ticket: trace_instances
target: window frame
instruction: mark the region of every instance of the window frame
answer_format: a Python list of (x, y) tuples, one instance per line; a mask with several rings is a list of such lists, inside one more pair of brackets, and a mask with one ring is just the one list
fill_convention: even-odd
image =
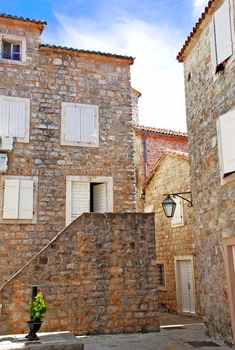
[[(0, 95), (0, 101), (1, 99), (5, 100), (14, 101), (24, 102), (26, 105), (26, 121), (25, 130), (25, 134), (24, 138), (19, 137), (15, 137), (14, 139), (16, 142), (23, 143), (29, 143), (29, 139), (30, 123), (30, 99), (28, 98), (23, 98), (19, 97), (9, 96)], [(13, 136), (12, 134), (11, 136)]]
[(78, 182), (93, 183), (106, 183), (107, 189), (107, 212), (113, 212), (113, 177), (99, 176), (66, 176), (66, 214), (65, 212), (66, 226), (67, 226), (72, 222), (71, 219), (71, 202), (72, 196), (71, 198), (72, 192), (71, 193), (72, 186), (72, 182), (74, 181)]
[[(231, 33), (231, 37), (232, 55), (225, 59), (225, 61), (218, 63), (217, 60), (216, 40), (215, 21), (215, 14), (224, 3), (220, 5), (212, 16), (210, 26), (211, 48), (211, 56), (213, 75), (213, 80), (215, 81), (219, 75), (218, 73), (223, 70), (227, 67), (234, 61), (235, 57), (235, 30), (234, 26), (233, 15), (235, 10), (234, 8), (233, 1), (228, 0), (229, 9), (230, 25)], [(222, 69), (218, 70), (217, 69), (219, 65), (223, 66)]]
[(222, 129), (221, 131), (222, 126), (221, 122), (222, 118), (226, 118), (226, 116), (228, 117), (233, 114), (234, 114), (234, 125), (235, 123), (235, 109), (232, 109), (227, 112), (219, 116), (216, 123), (217, 136), (217, 140), (219, 164), (220, 177), (221, 181), (221, 185), (224, 185), (231, 182), (235, 180), (235, 168), (230, 172), (225, 172), (224, 162), (225, 163), (224, 157), (224, 153), (226, 153), (223, 148), (223, 141), (221, 133), (222, 133)]
[[(36, 224), (37, 222), (37, 206), (38, 186), (38, 177), (36, 176), (13, 176), (3, 175), (5, 176), (1, 176), (0, 183), (0, 213), (1, 211), (0, 219), (0, 223), (3, 224)], [(5, 181), (6, 180), (33, 180), (33, 218), (31, 219), (16, 218), (14, 219), (3, 218), (4, 199)]]
[[(175, 228), (184, 226), (184, 210), (183, 199), (179, 197), (175, 196), (176, 197), (172, 196), (174, 201), (176, 202), (176, 205), (180, 205), (181, 215), (181, 221), (182, 222), (174, 223), (174, 215), (171, 220), (171, 224), (172, 228)], [(176, 207), (175, 212), (177, 208), (178, 207)]]
[[(61, 105), (61, 145), (71, 146), (88, 147), (99, 147), (99, 105), (85, 104), (70, 102), (62, 102)], [(93, 142), (72, 141), (70, 141), (65, 139), (65, 128), (66, 108), (68, 106), (73, 107), (84, 107), (93, 108), (96, 114), (96, 128), (97, 132), (96, 136), (96, 140)]]
[[(21, 64), (25, 62), (26, 62), (26, 38), (24, 37), (10, 34), (0, 33), (0, 59), (1, 63), (2, 63)], [(11, 58), (4, 58), (2, 57), (3, 53), (3, 44), (4, 42), (9, 43), (11, 46)], [(16, 60), (12, 58), (12, 46), (14, 45), (20, 45), (20, 60)]]

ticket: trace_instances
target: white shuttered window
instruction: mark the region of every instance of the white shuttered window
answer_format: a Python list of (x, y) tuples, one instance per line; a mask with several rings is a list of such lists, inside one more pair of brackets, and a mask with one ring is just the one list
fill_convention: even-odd
[(231, 28), (232, 28), (230, 9), (230, 4), (229, 0), (225, 0), (221, 6), (215, 13), (212, 19), (212, 60), (215, 67), (222, 63), (231, 56), (232, 56), (233, 52), (232, 32)]
[(93, 146), (98, 146), (98, 106), (92, 105), (88, 105), (73, 103), (62, 103), (62, 115), (61, 138), (61, 143), (65, 145)]
[(93, 211), (96, 212), (106, 212), (107, 210), (107, 187), (106, 183), (101, 183), (103, 184), (95, 184), (93, 187)]
[(33, 180), (17, 179), (6, 179), (5, 182), (4, 192), (3, 213), (3, 219), (22, 219), (29, 220), (33, 219), (33, 193), (34, 185)]
[(90, 212), (90, 183), (88, 182), (84, 182), (72, 181), (71, 184), (71, 222), (84, 212)]
[(182, 226), (184, 224), (183, 217), (183, 206), (182, 199), (179, 197), (173, 197), (173, 199), (176, 203), (176, 207), (174, 215), (172, 219), (172, 226)]
[(0, 136), (7, 135), (14, 137), (16, 137), (17, 141), (25, 142), (29, 142), (29, 122), (30, 104), (30, 100), (26, 98), (21, 98), (4, 96), (0, 96)]
[(68, 225), (79, 216), (83, 213), (92, 212), (113, 212), (113, 181), (112, 177), (80, 176), (67, 176), (66, 181), (66, 225)]
[(219, 156), (221, 172), (222, 176), (226, 176), (235, 171), (235, 110), (233, 110), (221, 116), (220, 117), (217, 122), (218, 145), (219, 151)]

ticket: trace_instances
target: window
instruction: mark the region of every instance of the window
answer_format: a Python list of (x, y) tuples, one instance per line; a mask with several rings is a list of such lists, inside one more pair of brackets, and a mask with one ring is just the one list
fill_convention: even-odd
[(211, 42), (213, 67), (215, 68), (215, 73), (223, 69), (226, 61), (233, 53), (232, 27), (232, 23), (230, 9), (230, 4), (229, 0), (225, 0), (224, 2), (215, 13), (212, 19), (212, 44)]
[(219, 118), (217, 122), (218, 147), (221, 175), (222, 178), (227, 176), (235, 172), (235, 136), (234, 138), (235, 132), (235, 110), (232, 110), (221, 116)]
[(100, 177), (78, 176), (68, 176), (66, 180), (66, 225), (70, 224), (71, 222), (84, 212), (113, 212), (113, 182), (112, 177)]
[(22, 62), (26, 61), (26, 38), (9, 34), (0, 34), (0, 39), (1, 57), (3, 63), (6, 59), (8, 63), (10, 61), (9, 60), (17, 62), (21, 61)]
[(8, 42), (4, 40), (2, 42), (2, 58), (7, 59), (16, 60), (20, 61), (21, 59), (21, 46), (20, 44), (16, 44)]
[(99, 143), (98, 122), (98, 106), (92, 105), (88, 105), (73, 103), (67, 103), (63, 102), (62, 105), (62, 114), (61, 137), (61, 145), (82, 146), (89, 146), (98, 147)]
[(176, 203), (176, 207), (174, 215), (172, 219), (172, 227), (182, 226), (184, 225), (183, 214), (183, 202), (181, 198), (176, 196), (177, 197), (173, 197), (173, 199)]
[(2, 222), (8, 221), (15, 222), (15, 220), (30, 221), (31, 223), (36, 222), (35, 209), (36, 203), (37, 177), (7, 177), (3, 177), (2, 189), (3, 193)]
[(157, 283), (158, 281), (157, 286), (158, 288), (163, 289), (166, 287), (165, 282), (165, 268), (164, 263), (157, 263)]
[(0, 95), (0, 136), (7, 135), (14, 137), (16, 137), (16, 141), (25, 142), (29, 142), (29, 128), (30, 100), (26, 98), (22, 98), (3, 96)]

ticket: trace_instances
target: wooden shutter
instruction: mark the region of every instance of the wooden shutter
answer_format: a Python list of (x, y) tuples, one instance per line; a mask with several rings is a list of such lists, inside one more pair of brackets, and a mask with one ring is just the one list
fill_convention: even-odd
[(101, 183), (103, 184), (97, 184), (93, 186), (93, 211), (96, 212), (106, 212), (107, 210), (107, 188), (106, 183)]
[(90, 212), (90, 183), (86, 182), (72, 181), (71, 186), (71, 222), (84, 212)]
[(85, 106), (87, 107), (81, 107), (80, 112), (81, 117), (80, 132), (80, 138), (81, 142), (95, 142), (97, 137), (96, 126), (96, 112), (94, 108), (93, 107), (89, 107)]
[(214, 74), (216, 72), (217, 62), (217, 57), (216, 44), (215, 27), (215, 20), (213, 15), (211, 23), (211, 55), (212, 65), (214, 70)]
[(0, 97), (0, 135), (4, 135), (8, 134), (14, 137), (21, 138), (25, 138), (26, 134), (26, 128), (28, 112), (28, 99), (23, 100), (23, 99), (12, 98), (8, 97)]
[(62, 137), (64, 141), (67, 141), (72, 143), (77, 142), (89, 143), (93, 143), (97, 141), (97, 128), (98, 118), (97, 120), (98, 115), (97, 106), (82, 105), (78, 104), (70, 103), (63, 103), (62, 107), (63, 111), (62, 113), (63, 117), (63, 124), (62, 126), (64, 131)]
[(235, 171), (235, 109), (221, 116), (218, 120), (217, 124), (218, 138), (219, 156), (222, 174), (224, 175)]
[(9, 134), (12, 136), (19, 138), (23, 138), (25, 137), (26, 129), (26, 122), (27, 116), (26, 111), (27, 109), (26, 102), (21, 101), (17, 100), (9, 100), (5, 102), (8, 103), (9, 107)]
[(179, 225), (183, 224), (183, 210), (182, 199), (178, 197), (173, 197), (173, 199), (176, 203), (176, 207), (174, 215), (172, 219), (172, 226)]
[(65, 104), (64, 109), (64, 138), (66, 141), (75, 142), (79, 142), (80, 140), (80, 109), (74, 104)]
[(33, 219), (33, 180), (20, 180), (19, 199), (19, 219)]
[(221, 63), (231, 56), (233, 51), (232, 50), (232, 39), (231, 24), (230, 9), (229, 0), (225, 0), (224, 2), (219, 9), (215, 12), (214, 16), (215, 30), (215, 43), (217, 55), (217, 65)]
[(10, 134), (9, 133), (9, 106), (6, 102), (1, 96), (0, 99), (0, 135)]
[(16, 219), (18, 218), (19, 194), (19, 180), (6, 179), (5, 182), (4, 196), (3, 215), (3, 219)]

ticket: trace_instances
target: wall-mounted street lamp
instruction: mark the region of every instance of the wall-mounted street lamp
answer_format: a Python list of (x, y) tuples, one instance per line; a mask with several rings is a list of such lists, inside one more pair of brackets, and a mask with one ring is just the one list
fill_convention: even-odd
[[(188, 206), (191, 207), (193, 206), (192, 201), (192, 196), (190, 191), (187, 192), (175, 193), (164, 194), (164, 196), (168, 196), (163, 200), (162, 205), (163, 209), (166, 216), (172, 218), (174, 215), (176, 207), (176, 203), (173, 199), (174, 197), (178, 197), (188, 202), (189, 203)], [(190, 200), (181, 195), (190, 195)]]

